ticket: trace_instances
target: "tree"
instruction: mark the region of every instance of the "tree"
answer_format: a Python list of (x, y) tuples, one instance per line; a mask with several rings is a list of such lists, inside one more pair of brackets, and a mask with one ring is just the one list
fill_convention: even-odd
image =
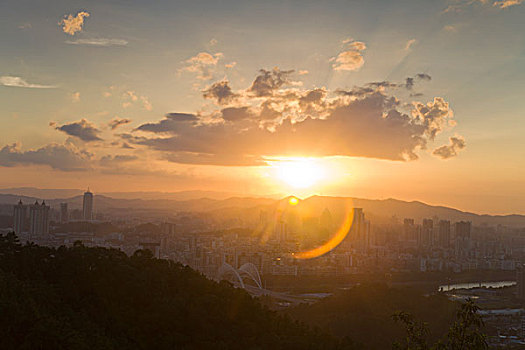
[(456, 320), (450, 328), (444, 339), (429, 347), (427, 343), (427, 338), (430, 334), (426, 324), (416, 321), (410, 314), (402, 312), (395, 313), (392, 317), (395, 321), (403, 323), (406, 329), (407, 335), (405, 344), (393, 343), (393, 349), (414, 350), (483, 350), (488, 349), (488, 345), (486, 341), (486, 336), (481, 332), (481, 328), (484, 327), (484, 323), (478, 312), (479, 308), (470, 298), (459, 308), (456, 316)]

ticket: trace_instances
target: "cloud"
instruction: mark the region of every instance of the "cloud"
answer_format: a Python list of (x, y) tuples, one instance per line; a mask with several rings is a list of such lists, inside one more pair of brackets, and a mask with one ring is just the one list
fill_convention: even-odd
[(130, 162), (138, 159), (138, 157), (133, 155), (106, 155), (108, 156), (103, 156), (99, 161), (100, 165), (106, 167), (110, 167), (115, 166), (119, 164)]
[(55, 169), (66, 171), (75, 171), (84, 170), (90, 167), (90, 159), (92, 155), (85, 151), (81, 151), (70, 146), (57, 144), (50, 144), (34, 150), (22, 151), (19, 144), (16, 143), (11, 145), (7, 145), (0, 149), (0, 166), (10, 167), (18, 165), (47, 165)]
[[(141, 101), (142, 107), (148, 111), (152, 111), (153, 107), (149, 100), (146, 96), (138, 96), (135, 91), (129, 90), (123, 93), (122, 97), (124, 100), (124, 102), (122, 102), (122, 108), (126, 108), (130, 107), (133, 103)], [(112, 95), (110, 93), (109, 96), (103, 95), (106, 97), (108, 97)]]
[(210, 99), (215, 99), (219, 105), (226, 104), (232, 101), (238, 95), (233, 92), (227, 80), (216, 82), (204, 90), (203, 91), (203, 97)]
[(86, 142), (96, 141), (103, 140), (98, 136), (100, 131), (91, 123), (85, 119), (81, 119), (80, 121), (67, 124), (60, 126), (55, 127), (55, 129), (63, 132), (67, 134), (78, 138)]
[(409, 39), (405, 45), (404, 51), (405, 49), (405, 51), (409, 51), (413, 45), (414, 45), (418, 42), (417, 41), (416, 39), (410, 39), (410, 41)]
[(213, 38), (209, 41), (209, 45), (211, 46), (215, 46), (218, 42), (218, 40), (214, 38)]
[(24, 23), (23, 23), (18, 26), (18, 28), (24, 30), (28, 30), (32, 29), (32, 24), (28, 22)]
[(131, 121), (130, 119), (115, 117), (115, 118), (111, 120), (108, 124), (112, 131), (113, 130), (117, 129), (119, 126), (129, 124), (127, 123), (131, 123)]
[(76, 103), (80, 101), (80, 94), (79, 92), (75, 92), (71, 94), (71, 99), (73, 103)]
[(522, 4), (523, 2), (523, 0), (502, 0), (500, 1), (495, 1), (493, 4), (494, 7), (499, 7), (497, 8), (504, 9), (513, 6)]
[(39, 84), (29, 83), (22, 78), (21, 77), (11, 76), (0, 76), (0, 85), (11, 87), (35, 88), (47, 89), (52, 88), (56, 88), (56, 86), (50, 85), (43, 85)]
[(88, 12), (82, 11), (73, 16), (72, 13), (66, 16), (57, 24), (62, 25), (62, 29), (64, 33), (71, 35), (75, 35), (77, 32), (81, 32), (83, 28), (84, 22), (84, 18), (91, 16)]
[(353, 71), (357, 70), (362, 67), (364, 63), (364, 59), (362, 53), (366, 48), (366, 43), (359, 41), (355, 41), (352, 39), (347, 39), (342, 42), (346, 48), (344, 51), (340, 52), (337, 56), (332, 58), (331, 61), (333, 61), (332, 68), (337, 71)]
[(273, 95), (274, 91), (278, 89), (287, 84), (291, 84), (290, 76), (295, 70), (282, 71), (276, 67), (271, 71), (263, 69), (258, 72), (260, 73), (255, 79), (248, 91), (253, 93), (259, 97), (269, 96)]
[(208, 80), (213, 78), (213, 70), (217, 64), (219, 60), (223, 57), (223, 53), (218, 53), (212, 54), (205, 52), (200, 52), (195, 56), (190, 58), (184, 62), (187, 65), (178, 71), (185, 71), (195, 73), (197, 73), (197, 78), (201, 80)]
[(466, 147), (466, 143), (463, 137), (457, 135), (449, 138), (450, 142), (449, 145), (444, 145), (435, 149), (432, 154), (442, 159), (448, 159), (458, 155), (460, 150), (464, 149)]
[(134, 130), (143, 131), (156, 133), (169, 132), (174, 132), (180, 125), (185, 124), (191, 124), (196, 122), (199, 120), (196, 116), (192, 114), (182, 113), (168, 113), (163, 120), (156, 123), (147, 123), (142, 125)]
[(457, 13), (462, 12), (464, 9), (474, 5), (483, 6), (489, 6), (500, 9), (505, 9), (514, 6), (522, 4), (524, 0), (460, 0), (458, 3), (450, 5), (444, 10), (443, 9), (442, 13), (451, 13), (449, 12)]
[(164, 159), (179, 163), (226, 165), (263, 165), (268, 157), (297, 156), (345, 156), (366, 157), (402, 161), (418, 159), (418, 150), (425, 150), (435, 137), (453, 125), (453, 113), (448, 104), (442, 97), (436, 97), (425, 103), (417, 101), (403, 102), (388, 92), (398, 89), (410, 90), (416, 80), (430, 80), (430, 76), (423, 73), (413, 76), (409, 85), (405, 82), (395, 83), (386, 81), (371, 83), (346, 91), (342, 90), (330, 91), (324, 88), (302, 89), (290, 85), (290, 71), (282, 71), (277, 68), (271, 71), (262, 70), (248, 89), (236, 92), (241, 96), (239, 101), (231, 104), (226, 108), (201, 114), (171, 113), (157, 122), (142, 124), (131, 133), (121, 135), (122, 141), (160, 152)]
[(85, 39), (69, 40), (65, 41), (65, 43), (73, 45), (80, 45), (97, 46), (101, 47), (118, 46), (124, 46), (128, 45), (128, 41), (122, 39), (100, 38), (92, 38), (90, 39)]

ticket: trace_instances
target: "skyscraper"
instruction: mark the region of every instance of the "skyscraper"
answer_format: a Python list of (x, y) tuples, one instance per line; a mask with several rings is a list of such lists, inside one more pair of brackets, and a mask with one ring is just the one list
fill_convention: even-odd
[(440, 220), (439, 223), (439, 246), (443, 248), (446, 248), (450, 247), (451, 229), (450, 221), (446, 220)]
[(25, 222), (27, 215), (27, 207), (23, 204), (21, 200), (20, 200), (18, 204), (14, 206), (14, 215), (13, 226), (14, 232), (18, 235), (26, 231)]
[(91, 221), (93, 217), (93, 193), (90, 192), (88, 187), (88, 190), (84, 193), (83, 200), (83, 220), (87, 221)]
[(31, 239), (38, 238), (42, 238), (49, 233), (49, 213), (50, 207), (46, 205), (44, 200), (40, 205), (37, 200), (34, 205), (30, 206), (30, 226), (29, 231)]
[(60, 203), (60, 222), (63, 223), (67, 223), (69, 220), (68, 204), (66, 203)]
[(420, 245), (423, 247), (429, 247), (432, 245), (433, 241), (433, 220), (431, 219), (423, 219), (422, 227), (421, 230), (421, 234)]

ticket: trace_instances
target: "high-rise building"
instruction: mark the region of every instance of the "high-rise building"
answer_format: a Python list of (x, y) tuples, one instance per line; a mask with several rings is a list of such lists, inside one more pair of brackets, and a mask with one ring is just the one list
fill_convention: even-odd
[(469, 239), (471, 234), (471, 222), (469, 221), (461, 221), (455, 223), (455, 235), (457, 239), (459, 237), (465, 239)]
[(93, 218), (93, 193), (89, 191), (89, 189), (84, 193), (83, 198), (83, 220), (87, 221), (91, 221)]
[(450, 247), (451, 237), (451, 228), (450, 221), (446, 220), (440, 220), (439, 223), (439, 232), (438, 238), (439, 246), (443, 248), (448, 248)]
[(15, 233), (19, 235), (24, 232), (26, 232), (26, 226), (27, 210), (27, 206), (24, 205), (21, 200), (20, 200), (18, 204), (14, 206), (13, 228)]
[(46, 205), (44, 200), (40, 205), (37, 200), (34, 205), (30, 206), (30, 221), (29, 234), (32, 239), (37, 238), (42, 238), (46, 236), (49, 232), (49, 213), (50, 207)]
[(68, 204), (66, 203), (60, 203), (60, 222), (63, 223), (67, 223), (69, 220)]
[(410, 218), (405, 218), (403, 224), (404, 222), (403, 231), (403, 240), (407, 242), (412, 241), (417, 241), (417, 227), (416, 227), (414, 219)]
[(420, 245), (423, 247), (429, 247), (432, 245), (433, 241), (433, 220), (431, 219), (423, 219), (422, 227), (421, 228), (420, 241)]

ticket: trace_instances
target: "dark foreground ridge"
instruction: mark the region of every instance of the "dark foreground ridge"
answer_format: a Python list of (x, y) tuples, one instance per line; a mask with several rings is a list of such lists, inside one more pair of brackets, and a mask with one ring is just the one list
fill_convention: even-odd
[(344, 344), (332, 337), (267, 309), (242, 290), (233, 288), (228, 282), (215, 283), (189, 268), (171, 261), (154, 259), (146, 251), (139, 251), (130, 257), (117, 250), (101, 248), (88, 248), (78, 244), (71, 248), (61, 247), (57, 249), (31, 245), (20, 245), (13, 233), (0, 237), (0, 349), (7, 349), (332, 349), (347, 348)]

